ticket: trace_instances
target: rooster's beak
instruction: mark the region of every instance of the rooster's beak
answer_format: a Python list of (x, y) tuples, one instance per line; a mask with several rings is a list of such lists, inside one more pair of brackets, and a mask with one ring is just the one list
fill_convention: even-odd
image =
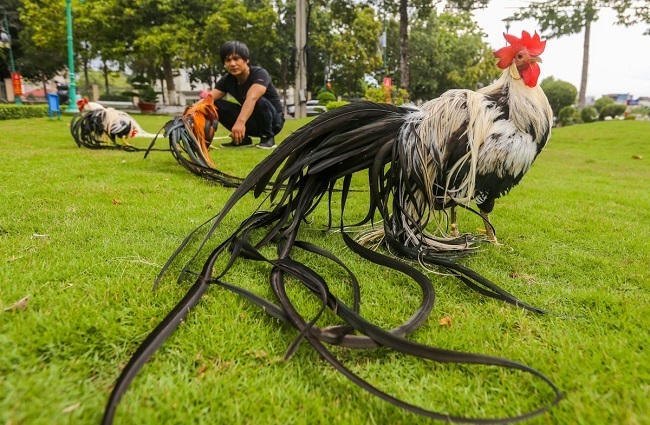
[(542, 59), (538, 56), (534, 56), (530, 58), (529, 61), (532, 62), (542, 63)]

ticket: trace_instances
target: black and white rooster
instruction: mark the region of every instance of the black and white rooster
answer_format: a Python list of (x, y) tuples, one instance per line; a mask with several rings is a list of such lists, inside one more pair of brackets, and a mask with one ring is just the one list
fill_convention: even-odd
[(75, 118), (71, 124), (71, 132), (75, 140), (79, 146), (84, 146), (95, 149), (112, 147), (115, 148), (123, 148), (129, 150), (139, 150), (132, 147), (126, 140), (136, 137), (154, 138), (155, 135), (144, 131), (138, 123), (127, 113), (113, 108), (105, 108), (98, 103), (88, 101), (88, 99), (81, 99), (76, 102), (81, 115)]

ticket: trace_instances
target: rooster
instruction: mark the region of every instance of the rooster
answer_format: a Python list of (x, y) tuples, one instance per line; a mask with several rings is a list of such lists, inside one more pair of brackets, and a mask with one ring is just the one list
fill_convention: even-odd
[[(218, 114), (217, 109), (212, 100), (212, 96), (208, 94), (208, 96), (186, 109), (182, 117), (175, 118), (166, 123), (164, 127), (164, 137), (169, 137), (170, 149), (175, 159), (185, 168), (192, 173), (221, 184), (227, 187), (236, 187), (243, 179), (222, 172), (216, 169), (209, 152), (218, 124)], [(156, 142), (155, 137), (146, 152), (145, 159)]]
[[(156, 135), (144, 131), (136, 121), (127, 113), (111, 108), (105, 108), (97, 102), (89, 102), (88, 99), (81, 99), (76, 102), (81, 116), (73, 121), (71, 125), (71, 131), (74, 138), (78, 145), (93, 148), (107, 148), (103, 142), (105, 137), (109, 139), (112, 143), (113, 147), (122, 147), (133, 148), (125, 140), (136, 137), (141, 137), (152, 138)], [(124, 145), (117, 144), (118, 139), (122, 141)]]
[[(370, 191), (366, 216), (359, 224), (370, 223), (377, 212), (383, 217), (383, 229), (370, 231), (379, 234), (392, 253), (440, 267), (483, 295), (540, 313), (546, 312), (525, 303), (453, 259), (471, 251), (471, 237), (456, 236), (454, 208), (476, 202), (488, 228), (494, 201), (518, 184), (550, 137), (552, 112), (544, 94), (538, 86), (540, 56), (546, 46), (539, 36), (523, 32), (521, 38), (505, 35), (510, 45), (494, 52), (503, 74), (497, 82), (479, 91), (453, 90), (423, 105), (420, 109), (367, 102), (352, 104), (326, 112), (285, 139), (275, 151), (259, 163), (239, 185), (213, 221), (201, 247), (205, 244), (240, 200), (251, 191), (257, 198), (270, 187), (271, 209), (256, 211), (210, 253), (192, 288), (142, 343), (118, 378), (105, 411), (103, 424), (110, 424), (121, 397), (140, 368), (200, 300), (211, 283), (242, 296), (272, 316), (296, 328), (300, 332), (286, 353), (289, 359), (303, 339), (308, 341), (319, 354), (350, 380), (380, 398), (415, 413), (446, 422), (492, 423), (513, 422), (539, 415), (563, 398), (558, 388), (541, 373), (525, 365), (500, 358), (441, 349), (412, 342), (405, 337), (425, 323), (433, 307), (435, 296), (430, 278), (407, 263), (367, 248), (347, 235), (344, 211), (353, 173), (368, 171)], [(354, 348), (383, 347), (438, 362), (487, 364), (525, 371), (543, 380), (554, 391), (554, 400), (545, 406), (511, 418), (484, 419), (466, 418), (425, 410), (386, 394), (349, 370), (325, 344)], [(336, 183), (341, 181), (341, 236), (349, 249), (370, 262), (399, 271), (415, 281), (422, 289), (422, 304), (404, 324), (390, 330), (384, 330), (359, 314), (360, 284), (351, 270), (331, 252), (308, 242), (298, 240), (300, 226), (324, 198), (330, 202)], [(268, 281), (279, 305), (227, 282), (229, 269), (238, 261), (256, 261), (271, 265)], [(353, 291), (353, 306), (348, 306), (332, 293), (325, 278), (297, 259), (306, 254), (292, 256), (296, 248), (342, 266)], [(318, 314), (310, 320), (301, 316), (284, 282), (287, 274), (306, 286), (322, 304)], [(433, 234), (424, 230), (433, 215), (448, 209), (451, 232), (439, 225)], [(326, 306), (346, 323), (322, 328), (316, 324)], [(158, 279), (163, 275), (196, 232), (192, 232), (163, 267)], [(179, 281), (189, 274), (199, 250), (180, 274)], [(266, 256), (273, 249), (261, 249), (276, 244), (277, 256)], [(487, 237), (496, 242), (493, 230)]]

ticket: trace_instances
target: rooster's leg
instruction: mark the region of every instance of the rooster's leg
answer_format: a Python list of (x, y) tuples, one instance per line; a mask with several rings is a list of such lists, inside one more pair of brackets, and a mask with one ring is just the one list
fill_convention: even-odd
[(485, 227), (487, 240), (495, 245), (500, 245), (498, 242), (492, 226), (490, 223), (489, 218), (489, 213), (482, 210), (480, 210), (480, 214), (483, 219)]
[(455, 207), (451, 207), (450, 212), (450, 235), (453, 237), (459, 237), (459, 233), (458, 229), (457, 218)]

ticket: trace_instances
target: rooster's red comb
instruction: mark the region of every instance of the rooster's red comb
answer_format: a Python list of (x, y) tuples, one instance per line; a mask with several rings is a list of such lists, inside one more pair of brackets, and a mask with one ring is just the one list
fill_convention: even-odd
[(494, 52), (494, 56), (499, 59), (497, 66), (502, 69), (507, 68), (512, 62), (517, 53), (525, 48), (531, 56), (538, 56), (542, 54), (545, 48), (546, 40), (542, 41), (537, 31), (532, 37), (527, 31), (522, 31), (522, 37), (520, 38), (513, 35), (504, 33), (505, 40), (511, 45), (502, 48)]

